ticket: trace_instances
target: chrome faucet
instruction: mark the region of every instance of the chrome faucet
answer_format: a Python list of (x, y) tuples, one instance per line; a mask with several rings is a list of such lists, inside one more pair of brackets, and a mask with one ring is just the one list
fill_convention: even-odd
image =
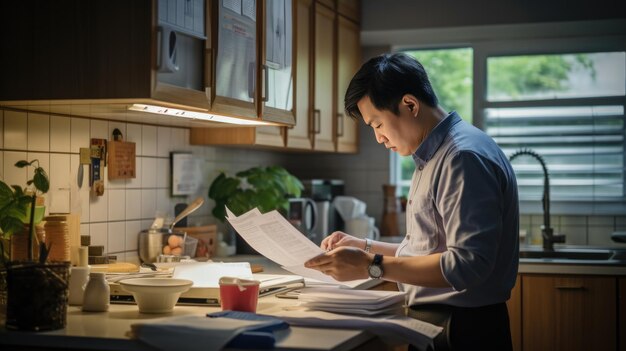
[(543, 247), (545, 251), (554, 251), (554, 243), (565, 243), (565, 235), (558, 234), (554, 234), (553, 228), (550, 225), (550, 201), (549, 178), (548, 171), (544, 160), (540, 155), (530, 149), (522, 149), (513, 153), (509, 158), (511, 163), (517, 156), (526, 155), (534, 157), (541, 165), (544, 175), (544, 188), (542, 202), (544, 222), (541, 228), (542, 231)]

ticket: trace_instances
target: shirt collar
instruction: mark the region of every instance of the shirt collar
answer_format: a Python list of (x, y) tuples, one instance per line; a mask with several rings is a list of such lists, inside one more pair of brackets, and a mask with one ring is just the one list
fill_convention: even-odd
[(412, 156), (416, 166), (424, 166), (432, 157), (441, 145), (446, 136), (448, 135), (451, 128), (456, 124), (462, 120), (456, 111), (452, 111), (441, 121), (435, 127), (427, 136)]

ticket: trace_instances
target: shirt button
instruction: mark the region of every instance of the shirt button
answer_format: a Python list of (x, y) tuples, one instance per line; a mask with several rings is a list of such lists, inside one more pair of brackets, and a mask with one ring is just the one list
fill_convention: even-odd
[(406, 237), (408, 239), (410, 239), (410, 235), (407, 234)]
[(422, 171), (424, 167), (421, 165), (417, 168), (421, 171), (421, 169)]
[(411, 204), (412, 204), (412, 200), (409, 200), (408, 203)]

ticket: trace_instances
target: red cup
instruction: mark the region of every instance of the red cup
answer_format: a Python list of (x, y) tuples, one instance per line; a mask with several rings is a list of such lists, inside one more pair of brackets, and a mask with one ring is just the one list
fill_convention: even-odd
[(256, 312), (259, 292), (259, 286), (260, 282), (255, 280), (248, 280), (231, 277), (222, 277), (219, 282), (220, 286), (220, 301), (222, 310), (227, 310), (249, 312)]

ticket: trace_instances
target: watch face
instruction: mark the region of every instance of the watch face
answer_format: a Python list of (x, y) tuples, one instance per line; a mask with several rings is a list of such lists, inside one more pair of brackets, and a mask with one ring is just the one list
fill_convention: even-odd
[(379, 278), (381, 277), (383, 273), (382, 268), (378, 265), (370, 265), (368, 270), (369, 272), (370, 277), (375, 278)]

